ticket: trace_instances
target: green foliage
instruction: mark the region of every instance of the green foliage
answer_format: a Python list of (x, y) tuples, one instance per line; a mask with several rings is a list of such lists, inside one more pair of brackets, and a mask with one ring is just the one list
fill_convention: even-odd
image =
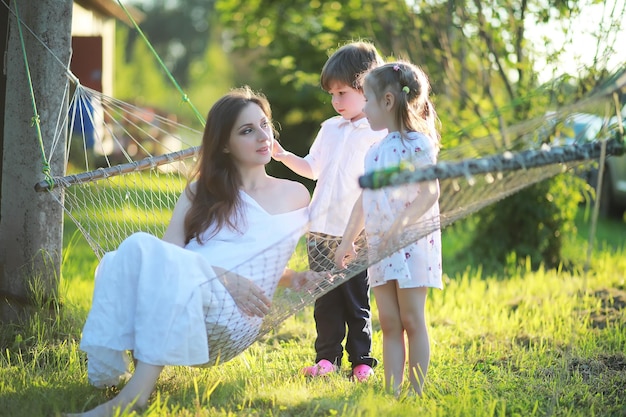
[[(173, 76), (180, 84), (185, 86), (189, 85), (190, 68), (194, 61), (203, 56), (210, 43), (215, 41), (213, 36), (220, 35), (211, 29), (214, 0), (186, 0), (182, 2), (173, 2), (169, 0), (153, 0), (142, 8), (146, 9), (146, 18), (141, 24), (142, 31), (147, 34), (150, 42)], [(129, 39), (129, 45), (135, 44), (135, 40), (142, 44), (142, 39), (135, 38), (138, 32), (132, 31), (133, 35)]]
[[(201, 130), (202, 126), (195, 113), (170, 79), (144, 40), (136, 37), (134, 29), (118, 26), (116, 33), (115, 98), (141, 106), (152, 107), (162, 115), (175, 115), (178, 122)], [(211, 24), (211, 32), (214, 36), (207, 37), (206, 45), (202, 48), (201, 55), (189, 55), (189, 62), (184, 64), (185, 74), (184, 81), (174, 78), (187, 96), (192, 104), (204, 118), (212, 104), (233, 86), (233, 70), (228, 56), (219, 43), (220, 26)], [(152, 31), (145, 34), (151, 45), (153, 32), (158, 30), (152, 27)], [(168, 71), (172, 72), (172, 68), (167, 65)]]
[[(189, 70), (187, 90), (191, 101), (203, 116), (205, 119), (211, 106), (225, 93), (235, 84), (234, 77), (235, 75), (229, 57), (220, 44), (219, 39), (222, 29), (218, 24), (216, 18), (212, 18), (210, 22), (211, 41), (208, 44), (202, 55), (191, 61), (188, 68)], [(201, 127), (195, 120), (192, 126), (197, 126), (201, 131)]]
[[(141, 42), (133, 43), (128, 51), (126, 47), (128, 37), (131, 29), (118, 25), (116, 31), (116, 46), (115, 50), (116, 56), (114, 91), (113, 95), (117, 98), (141, 106), (154, 106), (164, 103), (172, 102), (173, 88), (168, 86), (166, 76), (158, 65), (154, 56), (147, 45)], [(175, 110), (172, 106), (169, 111)]]
[(568, 263), (568, 259), (564, 259), (562, 250), (564, 241), (576, 233), (575, 220), (579, 203), (583, 201), (583, 192), (587, 184), (580, 178), (566, 173), (538, 183), (516, 193), (502, 201), (482, 209), (477, 215), (481, 219), (476, 224), (475, 234), (470, 246), (473, 257), (489, 271), (496, 270), (507, 264), (518, 267), (518, 261), (524, 263), (529, 259), (534, 270), (542, 265), (550, 269)]

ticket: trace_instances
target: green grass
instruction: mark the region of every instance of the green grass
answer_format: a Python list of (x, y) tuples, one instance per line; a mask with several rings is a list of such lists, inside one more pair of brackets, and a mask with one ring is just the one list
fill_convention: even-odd
[[(566, 250), (580, 261), (567, 271), (530, 271), (523, 267), (495, 276), (481, 276), (479, 267), (445, 262), (446, 279), (444, 291), (432, 290), (427, 307), (431, 328), (432, 358), (424, 398), (395, 398), (383, 392), (382, 368), (378, 368), (374, 379), (362, 384), (354, 384), (343, 374), (319, 380), (307, 380), (298, 374), (301, 367), (312, 362), (315, 331), (311, 306), (301, 311), (231, 362), (209, 369), (166, 367), (145, 416), (357, 416), (626, 416), (626, 250), (626, 225), (625, 221), (600, 222), (589, 269), (585, 274), (589, 222), (582, 210), (578, 222), (578, 235), (568, 240)], [(96, 258), (78, 234), (68, 225), (60, 296), (64, 306), (55, 316), (38, 310), (27, 324), (4, 327), (0, 333), (3, 348), (0, 357), (0, 416), (53, 416), (62, 411), (78, 411), (98, 405), (115, 394), (114, 390), (100, 391), (87, 385), (85, 356), (79, 349), (80, 332), (90, 304)], [(444, 257), (452, 259), (468, 234), (460, 225), (444, 230)], [(374, 302), (374, 356), (382, 359), (382, 341)]]

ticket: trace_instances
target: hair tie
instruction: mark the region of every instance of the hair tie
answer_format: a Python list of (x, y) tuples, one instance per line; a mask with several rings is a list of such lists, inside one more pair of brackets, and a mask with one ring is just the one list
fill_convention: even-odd
[(403, 86), (402, 89), (402, 91), (406, 93), (407, 94), (411, 93), (410, 92), (410, 90), (408, 86)]

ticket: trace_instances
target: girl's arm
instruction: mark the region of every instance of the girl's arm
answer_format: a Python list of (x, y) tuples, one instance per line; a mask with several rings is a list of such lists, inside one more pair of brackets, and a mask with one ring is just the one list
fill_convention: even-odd
[(335, 264), (341, 268), (345, 268), (348, 262), (356, 257), (356, 251), (354, 247), (354, 242), (364, 227), (364, 213), (362, 201), (364, 195), (361, 193), (354, 206), (352, 211), (341, 241), (335, 252)]
[(436, 203), (439, 198), (440, 192), (437, 180), (419, 184), (419, 191), (418, 195), (395, 219), (392, 225), (381, 238), (381, 248), (396, 244), (406, 227), (418, 222), (431, 207)]

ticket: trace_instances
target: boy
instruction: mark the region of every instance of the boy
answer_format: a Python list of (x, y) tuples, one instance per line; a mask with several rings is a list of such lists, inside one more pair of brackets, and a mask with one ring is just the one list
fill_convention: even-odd
[[(301, 176), (317, 181), (310, 206), (310, 234), (306, 237), (310, 267), (313, 271), (327, 271), (334, 267), (333, 255), (347, 224), (353, 206), (360, 194), (358, 177), (363, 174), (365, 154), (371, 145), (385, 136), (387, 131), (373, 132), (362, 110), (365, 104), (361, 83), (360, 74), (384, 63), (373, 44), (360, 41), (346, 44), (332, 54), (323, 67), (320, 79), (321, 87), (331, 95), (333, 107), (338, 114), (322, 123), (321, 128), (307, 155), (303, 158), (286, 151), (275, 140), (273, 157)], [(371, 357), (371, 320), (369, 284), (365, 270), (316, 300), (314, 310), (317, 335), (315, 343), (316, 356), (315, 365), (305, 367), (302, 372), (310, 377), (321, 376), (339, 370), (343, 354), (342, 341), (346, 338), (345, 348), (352, 366), (352, 376), (359, 381), (367, 380), (373, 373), (377, 360)]]

